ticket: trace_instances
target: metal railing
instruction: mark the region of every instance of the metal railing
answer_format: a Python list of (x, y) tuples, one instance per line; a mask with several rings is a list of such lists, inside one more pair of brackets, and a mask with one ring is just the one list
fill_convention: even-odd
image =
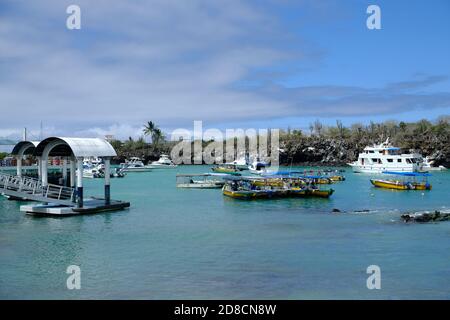
[(41, 181), (37, 179), (32, 178), (23, 176), (23, 177), (1, 173), (0, 174), (0, 192), (9, 193), (6, 191), (10, 190), (23, 194), (23, 197), (33, 200), (33, 197), (29, 196), (37, 196), (50, 199), (59, 200), (65, 200), (74, 201), (75, 192), (74, 188), (67, 187), (56, 185), (50, 184), (43, 186)]

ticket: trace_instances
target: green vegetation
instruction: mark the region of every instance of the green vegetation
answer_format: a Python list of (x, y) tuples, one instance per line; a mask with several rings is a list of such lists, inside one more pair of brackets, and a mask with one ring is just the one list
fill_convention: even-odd
[[(289, 164), (339, 165), (354, 161), (365, 146), (379, 143), (389, 138), (394, 145), (400, 147), (406, 151), (414, 150), (434, 159), (436, 164), (450, 166), (450, 116), (442, 116), (433, 122), (426, 120), (411, 123), (394, 121), (387, 121), (380, 123), (371, 122), (367, 125), (356, 123), (346, 127), (338, 119), (335, 126), (326, 126), (318, 120), (310, 124), (309, 129), (306, 133), (299, 129), (288, 128), (280, 131), (280, 149), (284, 150), (280, 154), (280, 164)], [(145, 124), (143, 131), (143, 136), (136, 140), (130, 138), (124, 142), (116, 140), (111, 142), (121, 158), (136, 156), (148, 159), (157, 159), (161, 153), (170, 154), (170, 150), (177, 142), (167, 141), (163, 133), (154, 122), (150, 121)], [(213, 141), (202, 141), (203, 148)], [(151, 143), (147, 143), (144, 138), (151, 136)]]
[(0, 152), (0, 162), (2, 160), (10, 154), (4, 152)]
[(436, 160), (436, 164), (448, 165), (450, 161), (450, 116), (442, 116), (434, 122), (426, 120), (410, 123), (394, 121), (387, 121), (380, 123), (371, 122), (367, 125), (356, 123), (346, 128), (339, 119), (334, 126), (326, 126), (317, 120), (308, 127), (310, 131), (308, 135), (303, 134), (300, 130), (291, 130), (280, 132), (280, 147), (285, 151), (281, 156), (281, 163), (306, 163), (311, 162), (329, 164), (343, 164), (355, 160), (363, 148), (368, 145), (377, 144), (389, 138), (394, 145), (406, 150), (415, 150)]

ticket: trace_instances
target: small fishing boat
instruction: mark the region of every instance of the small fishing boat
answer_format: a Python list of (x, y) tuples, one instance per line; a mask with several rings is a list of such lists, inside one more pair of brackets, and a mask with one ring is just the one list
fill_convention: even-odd
[[(247, 200), (258, 199), (292, 198), (301, 197), (316, 197), (327, 198), (331, 196), (334, 191), (333, 189), (327, 190), (318, 189), (317, 187), (312, 184), (308, 185), (305, 182), (298, 178), (286, 177), (277, 177), (273, 178), (263, 177), (227, 177), (225, 180), (225, 184), (223, 187), (223, 194), (226, 196), (237, 199), (243, 199)], [(274, 181), (277, 181), (275, 185)]]
[(334, 182), (345, 181), (345, 177), (341, 175), (332, 175), (334, 176), (330, 176), (329, 179)]
[[(370, 181), (375, 187), (388, 189), (401, 190), (430, 190), (433, 188), (426, 178), (432, 175), (427, 173), (411, 172), (396, 172), (386, 171), (382, 174), (394, 175), (398, 177), (391, 179), (370, 179)], [(422, 181), (418, 181), (419, 178)]]
[(328, 198), (334, 193), (334, 189), (324, 189), (308, 188), (306, 192), (306, 194), (307, 196), (323, 198)]
[(214, 172), (219, 173), (223, 173), (234, 174), (239, 173), (240, 169), (238, 169), (236, 165), (225, 164), (223, 165), (218, 165), (212, 168), (211, 170)]
[(158, 161), (153, 161), (149, 166), (150, 168), (155, 169), (172, 169), (177, 167), (177, 165), (173, 163), (173, 162), (169, 157), (168, 155), (162, 154), (161, 155)]
[(335, 181), (328, 177), (324, 176), (304, 175), (305, 176), (300, 176), (304, 179), (309, 182), (316, 184), (331, 184)]
[(140, 158), (136, 157), (132, 157), (130, 160), (120, 164), (122, 172), (148, 172), (152, 170), (152, 167), (144, 164)]
[(227, 176), (227, 174), (206, 173), (204, 174), (177, 174), (176, 179), (176, 186), (179, 188), (190, 188), (205, 189), (209, 189), (222, 188), (225, 183), (223, 179), (224, 176)]

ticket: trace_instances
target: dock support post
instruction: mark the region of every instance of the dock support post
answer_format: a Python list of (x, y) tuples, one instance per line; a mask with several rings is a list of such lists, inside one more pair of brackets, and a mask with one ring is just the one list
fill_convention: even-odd
[(48, 184), (48, 174), (47, 169), (48, 161), (48, 157), (43, 156), (41, 159), (41, 168), (42, 182), (42, 186), (47, 186)]
[(74, 191), (74, 193), (72, 197), (73, 202), (76, 202), (76, 194), (75, 190), (76, 184), (75, 178), (76, 168), (76, 160), (73, 156), (70, 160), (70, 186)]
[(105, 204), (108, 205), (110, 204), (110, 176), (111, 172), (110, 167), (110, 160), (109, 158), (105, 158), (104, 160), (105, 168)]
[(42, 181), (42, 172), (41, 161), (41, 157), (37, 156), (39, 157), (36, 157), (37, 161), (38, 176), (38, 180)]
[(77, 158), (77, 170), (78, 168), (77, 175), (77, 185), (78, 203), (78, 208), (82, 208), (83, 206), (83, 158)]
[(64, 158), (63, 161), (62, 171), (63, 185), (64, 186), (66, 187), (67, 185), (67, 158)]
[(22, 175), (22, 157), (20, 153), (16, 158), (16, 162), (17, 162), (16, 166), (17, 170), (17, 176), (21, 177)]

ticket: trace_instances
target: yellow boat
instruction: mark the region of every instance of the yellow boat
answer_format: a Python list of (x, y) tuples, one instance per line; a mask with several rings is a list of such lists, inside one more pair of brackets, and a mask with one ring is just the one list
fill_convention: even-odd
[(432, 186), (428, 183), (418, 182), (407, 182), (396, 180), (388, 180), (374, 179), (370, 179), (371, 183), (376, 187), (389, 189), (402, 190), (431, 190)]
[(223, 186), (223, 195), (233, 198), (238, 199), (248, 200), (257, 199), (264, 199), (284, 197), (288, 192), (281, 190), (234, 190), (228, 185)]
[(306, 194), (307, 196), (324, 198), (328, 198), (334, 193), (334, 189), (307, 189)]
[[(370, 182), (376, 187), (389, 189), (400, 190), (431, 190), (432, 188), (431, 184), (427, 181), (427, 177), (432, 175), (427, 173), (405, 172), (390, 172), (386, 171), (385, 174), (389, 174), (396, 175), (404, 179), (370, 179)], [(423, 178), (423, 181), (418, 181), (415, 179), (419, 177)]]
[(232, 165), (228, 165), (224, 166), (217, 166), (212, 168), (212, 171), (217, 173), (221, 173), (236, 174), (240, 171), (236, 166)]
[(331, 176), (328, 178), (334, 182), (343, 181), (345, 180), (345, 177), (340, 175), (333, 175), (335, 176)]

